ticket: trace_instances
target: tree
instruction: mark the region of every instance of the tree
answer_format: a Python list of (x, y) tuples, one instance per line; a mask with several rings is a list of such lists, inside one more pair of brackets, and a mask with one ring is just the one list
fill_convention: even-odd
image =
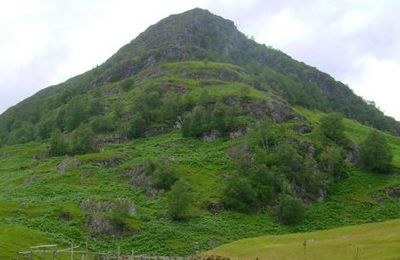
[(134, 115), (130, 123), (130, 125), (128, 131), (128, 138), (137, 138), (142, 137), (147, 127), (146, 121), (144, 119), (141, 114), (138, 114)]
[(359, 163), (365, 169), (377, 172), (388, 172), (390, 168), (390, 164), (393, 158), (392, 152), (383, 134), (375, 130), (371, 132), (366, 138), (360, 145)]
[(248, 212), (253, 211), (256, 204), (257, 195), (248, 179), (243, 177), (237, 176), (233, 176), (226, 184), (223, 193), (223, 200), (226, 205), (230, 208), (239, 211), (244, 212)]
[(320, 154), (319, 159), (319, 167), (321, 171), (325, 172), (331, 176), (333, 176), (338, 179), (341, 179), (346, 176), (346, 165), (342, 155), (341, 149), (335, 146), (329, 146)]
[(58, 130), (56, 130), (52, 135), (49, 144), (49, 154), (53, 156), (60, 156), (64, 155), (68, 153), (68, 144), (64, 138), (63, 134)]
[(192, 206), (193, 199), (193, 195), (190, 189), (190, 184), (182, 179), (174, 183), (167, 197), (168, 213), (173, 220), (181, 220), (186, 219), (189, 215), (190, 210)]
[(305, 212), (305, 208), (303, 204), (300, 200), (287, 195), (284, 195), (280, 200), (278, 210), (278, 216), (281, 222), (288, 225), (292, 225), (298, 223), (302, 218)]
[(346, 139), (344, 135), (344, 129), (343, 118), (341, 114), (337, 113), (330, 113), (323, 117), (320, 122), (320, 129), (324, 136), (325, 136), (338, 144), (343, 144), (343, 143)]
[(95, 141), (95, 135), (93, 131), (89, 128), (85, 127), (81, 127), (77, 129), (72, 133), (70, 144), (71, 146), (71, 153), (74, 154), (83, 154), (97, 151), (97, 149)]

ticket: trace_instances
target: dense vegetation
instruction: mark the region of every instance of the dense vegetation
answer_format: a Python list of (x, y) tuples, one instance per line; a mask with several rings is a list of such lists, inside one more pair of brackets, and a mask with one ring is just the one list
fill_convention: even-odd
[[(59, 85), (48, 88), (10, 109), (0, 117), (0, 225), (7, 233), (3, 237), (0, 232), (0, 245), (12, 234), (25, 234), (20, 243), (6, 250), (0, 247), (0, 257), (11, 256), (15, 250), (34, 242), (56, 242), (63, 245), (78, 244), (89, 238), (89, 248), (96, 250), (111, 250), (119, 244), (124, 253), (134, 248), (138, 254), (189, 254), (248, 236), (311, 230), (399, 217), (400, 207), (398, 200), (400, 179), (396, 173), (400, 165), (400, 139), (383, 132), (373, 131), (368, 127), (347, 119), (343, 115), (397, 134), (398, 122), (386, 117), (378, 110), (353, 94), (348, 88), (315, 69), (295, 61), (278, 51), (258, 45), (237, 31), (231, 22), (198, 9), (176, 16), (172, 16), (151, 27), (99, 67)], [(336, 112), (326, 113), (308, 110), (303, 107)], [(370, 157), (378, 157), (377, 164), (370, 164)]]

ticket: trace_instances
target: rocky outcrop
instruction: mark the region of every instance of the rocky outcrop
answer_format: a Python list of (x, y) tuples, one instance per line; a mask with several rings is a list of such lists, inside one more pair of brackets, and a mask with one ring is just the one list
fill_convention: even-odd
[(74, 158), (67, 158), (57, 165), (57, 171), (60, 173), (64, 174), (73, 169), (79, 166), (79, 162)]
[(88, 199), (82, 200), (80, 203), (80, 209), (93, 213), (109, 212), (114, 213), (126, 214), (126, 215), (131, 217), (135, 215), (136, 213), (136, 208), (133, 203), (129, 200), (124, 198), (118, 198), (114, 201), (106, 200), (100, 200), (89, 198)]

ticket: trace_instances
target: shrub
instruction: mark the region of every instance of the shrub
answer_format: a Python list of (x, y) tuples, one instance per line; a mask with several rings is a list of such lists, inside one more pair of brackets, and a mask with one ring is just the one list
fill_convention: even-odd
[(95, 133), (106, 133), (114, 131), (116, 128), (116, 123), (117, 119), (115, 116), (111, 115), (102, 116), (98, 116), (93, 119), (90, 123), (91, 128), (92, 128)]
[(360, 158), (359, 162), (362, 167), (368, 170), (379, 172), (388, 172), (390, 168), (390, 164), (393, 158), (392, 152), (385, 138), (381, 133), (376, 130), (372, 131), (360, 145)]
[(56, 130), (52, 135), (49, 144), (49, 154), (53, 156), (60, 156), (64, 155), (68, 153), (68, 144), (65, 139), (62, 133), (58, 130)]
[(139, 114), (134, 115), (134, 116), (130, 122), (130, 125), (128, 131), (128, 138), (135, 138), (142, 137), (147, 127), (146, 122), (143, 117)]
[(169, 190), (174, 183), (175, 183), (177, 179), (177, 173), (173, 165), (169, 161), (164, 159), (158, 160), (145, 160), (143, 170), (147, 176), (150, 176), (151, 183), (155, 188), (160, 189)]
[(85, 127), (81, 127), (77, 129), (72, 133), (70, 144), (71, 151), (69, 151), (73, 154), (83, 154), (97, 151), (97, 147), (95, 141), (95, 135), (93, 131), (89, 128)]
[(167, 198), (168, 212), (169, 216), (174, 220), (181, 220), (185, 219), (189, 217), (189, 213), (192, 206), (193, 200), (193, 195), (190, 189), (190, 184), (182, 179), (174, 184), (171, 189), (169, 193)]
[(330, 139), (331, 140), (339, 144), (343, 144), (343, 143), (346, 139), (344, 135), (344, 129), (343, 118), (341, 114), (335, 113), (330, 113), (322, 118), (321, 120), (320, 129), (323, 135)]
[(238, 211), (245, 212), (249, 212), (255, 209), (256, 203), (257, 195), (248, 179), (243, 177), (238, 176), (234, 176), (227, 182), (224, 188), (223, 193), (223, 201), (227, 207)]
[(280, 199), (278, 209), (278, 217), (281, 222), (288, 225), (292, 225), (297, 223), (300, 222), (303, 217), (305, 212), (305, 208), (303, 204), (300, 200), (287, 195), (285, 195)]

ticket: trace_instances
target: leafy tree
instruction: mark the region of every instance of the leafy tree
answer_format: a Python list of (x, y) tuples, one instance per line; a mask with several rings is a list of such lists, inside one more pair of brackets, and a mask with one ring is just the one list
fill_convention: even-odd
[(110, 114), (108, 115), (103, 115), (95, 117), (90, 123), (90, 125), (94, 132), (99, 134), (104, 133), (112, 132), (113, 131), (117, 128), (116, 123), (118, 119), (114, 115)]
[(97, 147), (95, 141), (95, 135), (93, 131), (90, 128), (86, 127), (81, 127), (77, 129), (72, 133), (72, 134), (70, 142), (71, 153), (74, 154), (83, 154), (87, 153), (96, 152), (97, 151)]
[(319, 157), (319, 166), (321, 170), (321, 171), (325, 172), (330, 175), (335, 177), (341, 179), (345, 176), (346, 176), (346, 168), (345, 161), (344, 161), (341, 149), (335, 146), (328, 146), (323, 151)]
[(267, 120), (265, 119), (258, 122), (257, 123), (253, 129), (249, 132), (248, 136), (249, 142), (252, 146), (256, 146), (258, 148), (269, 151), (275, 147), (281, 140), (282, 131), (281, 131), (275, 127), (273, 127), (273, 124)]
[(377, 172), (388, 172), (390, 168), (390, 164), (393, 158), (393, 155), (384, 135), (376, 130), (370, 132), (366, 138), (360, 145), (359, 155), (360, 157), (360, 165), (365, 169)]
[(211, 118), (209, 111), (203, 106), (196, 106), (193, 110), (185, 115), (183, 121), (181, 130), (184, 137), (199, 137), (205, 132), (209, 130), (210, 130)]
[(146, 121), (141, 114), (135, 114), (130, 122), (130, 125), (128, 131), (128, 138), (135, 138), (142, 137), (145, 131), (146, 131), (147, 125)]
[(341, 114), (335, 113), (330, 113), (323, 117), (320, 122), (320, 129), (324, 136), (325, 136), (338, 144), (343, 144), (344, 140), (345, 142), (344, 129), (343, 118)]
[(177, 181), (177, 172), (174, 166), (169, 161), (164, 159), (158, 160), (146, 160), (144, 163), (144, 171), (146, 175), (151, 176), (151, 183), (155, 188), (160, 189), (169, 190), (173, 184)]
[(300, 222), (303, 217), (305, 212), (305, 208), (303, 204), (300, 200), (287, 195), (283, 195), (285, 196), (282, 196), (279, 203), (278, 212), (278, 217), (281, 222), (288, 225), (292, 225), (297, 223)]
[(252, 186), (248, 178), (238, 176), (234, 176), (229, 180), (228, 180), (224, 188), (223, 195), (223, 200), (226, 205), (230, 208), (238, 211), (245, 212), (249, 212), (255, 209), (257, 199), (257, 195)]
[(53, 156), (60, 156), (64, 155), (68, 153), (68, 144), (65, 139), (63, 134), (58, 130), (57, 129), (54, 133), (53, 131), (49, 144), (49, 154)]
[(185, 219), (189, 217), (189, 213), (192, 206), (193, 200), (193, 195), (190, 189), (191, 189), (190, 184), (182, 179), (174, 183), (168, 195), (167, 199), (168, 213), (172, 219), (177, 220), (181, 220)]

